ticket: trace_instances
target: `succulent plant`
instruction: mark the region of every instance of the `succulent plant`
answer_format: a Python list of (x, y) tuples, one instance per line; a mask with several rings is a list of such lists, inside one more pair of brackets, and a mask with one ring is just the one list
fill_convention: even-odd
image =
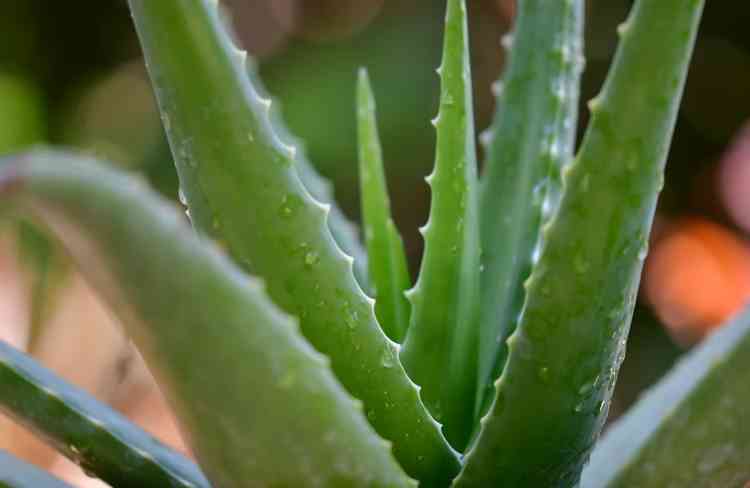
[[(480, 137), (487, 156), (480, 176), (477, 162), (465, 0), (448, 0), (443, 51), (435, 169), (427, 179), (432, 193), (430, 218), (421, 230), (426, 246), (417, 281), (412, 283), (401, 238), (391, 218), (372, 90), (365, 70), (359, 74), (356, 102), (365, 247), (294, 138), (288, 133), (247, 57), (231, 39), (215, 0), (129, 0), (192, 224), (139, 180), (77, 154), (40, 148), (0, 162), (0, 199), (15, 213), (36, 219), (52, 232), (123, 323), (165, 393), (197, 462), (196, 466), (9, 346), (0, 346), (0, 404), (3, 410), (41, 435), (90, 473), (115, 486), (368, 486), (545, 487), (664, 486), (674, 480), (693, 486), (738, 486), (750, 477), (741, 460), (750, 449), (750, 434), (740, 425), (748, 391), (737, 371), (745, 369), (749, 317), (743, 317), (706, 341), (687, 361), (702, 365), (699, 376), (681, 366), (606, 436), (583, 471), (604, 424), (626, 340), (669, 145), (704, 2), (700, 0), (636, 0), (628, 20), (619, 27), (620, 45), (602, 93), (590, 102), (591, 119), (579, 148), (574, 150), (581, 70), (584, 0), (521, 0), (513, 33), (502, 40), (510, 55), (506, 72), (494, 88), (497, 110), (492, 126)], [(60, 483), (3, 454), (0, 481), (9, 486), (56, 486)], [(688, 470), (674, 460), (696, 460)]]

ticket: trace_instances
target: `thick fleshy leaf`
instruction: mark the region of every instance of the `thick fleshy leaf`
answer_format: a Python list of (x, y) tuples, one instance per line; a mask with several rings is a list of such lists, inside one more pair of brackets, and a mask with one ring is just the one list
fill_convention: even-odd
[(473, 104), (466, 5), (464, 0), (448, 0), (447, 5), (443, 60), (439, 72), (442, 82), (439, 114), (433, 122), (437, 130), (436, 161), (434, 171), (427, 179), (433, 193), (429, 220), (421, 230), (426, 244), (417, 285), (407, 294), (413, 306), (411, 323), (400, 355), (409, 374), (421, 388), (422, 398), (437, 420), (443, 423), (447, 438), (458, 449), (464, 449), (472, 430), (474, 399), (476, 388), (479, 291), (479, 236), (477, 194), (477, 169), (473, 113)]
[(353, 271), (358, 283), (366, 292), (370, 292), (370, 279), (368, 273), (368, 257), (359, 240), (357, 226), (346, 217), (335, 201), (332, 183), (317, 172), (314, 166), (308, 159), (303, 141), (291, 134), (283, 121), (279, 103), (267, 91), (254, 66), (248, 61), (247, 72), (251, 82), (260, 97), (272, 101), (269, 113), (269, 118), (274, 130), (280, 138), (295, 147), (294, 164), (300, 179), (305, 187), (313, 197), (321, 203), (330, 207), (327, 222), (329, 228), (334, 239), (344, 252), (354, 258)]
[(388, 339), (376, 321), (372, 300), (363, 293), (352, 275), (352, 259), (340, 250), (327, 227), (328, 209), (313, 198), (300, 179), (295, 165), (296, 147), (282, 141), (269, 113), (271, 102), (260, 97), (247, 75), (244, 52), (237, 50), (224, 32), (215, 3), (204, 0), (129, 0), (145, 55), (193, 222), (198, 229), (217, 238), (239, 265), (265, 279), (270, 297), (287, 312), (299, 317), (302, 332), (314, 347), (331, 359), (331, 368), (347, 390), (363, 402), (370, 421), (380, 435), (393, 442), (395, 455), (408, 474), (424, 482), (445, 482), (455, 475), (459, 467), (457, 458), (421, 402), (417, 390), (398, 360), (397, 345)]
[(31, 358), (16, 350), (4, 342), (0, 342), (0, 410), (40, 435), (62, 453), (88, 472), (114, 486), (209, 487), (208, 483), (198, 468), (186, 458), (163, 445), (144, 431), (129, 422), (119, 414), (81, 390), (59, 378)]
[(134, 179), (63, 153), (35, 152), (12, 159), (0, 168), (0, 194), (17, 208), (39, 219), (55, 233), (94, 288), (99, 291), (125, 326), (145, 358), (176, 413), (182, 429), (209, 480), (216, 486), (281, 485), (306, 486), (312, 479), (325, 486), (348, 486), (361, 483), (377, 486), (411, 486), (411, 481), (392, 457), (388, 443), (379, 438), (365, 419), (360, 403), (352, 399), (329, 370), (328, 361), (302, 338), (295, 323), (268, 300), (260, 283), (242, 274), (208, 241), (200, 241), (185, 223), (179, 213)]
[(621, 43), (602, 94), (592, 102), (592, 119), (577, 159), (563, 171), (563, 195), (558, 211), (542, 229), (544, 245), (526, 286), (526, 297), (518, 330), (509, 338), (509, 360), (497, 384), (497, 393), (488, 415), (482, 419), (482, 430), (467, 456), (455, 486), (574, 486), (604, 422), (617, 372), (625, 351), (625, 345), (657, 198), (663, 182), (663, 171), (704, 1), (700, 0), (640, 0), (635, 3), (630, 18), (620, 29)]
[(527, 0), (520, 3), (514, 32), (503, 38), (503, 44), (509, 51), (508, 68), (502, 79), (495, 84), (496, 110), (494, 122), (480, 137), (487, 155), (480, 185), (480, 208), (482, 259), (479, 364), (477, 414), (482, 415), (494, 395), (493, 385), (507, 359), (507, 339), (516, 327), (525, 294), (522, 283), (530, 276), (533, 254), (540, 250), (540, 226), (549, 219), (559, 201), (561, 168), (572, 160), (577, 122), (580, 77), (583, 66), (582, 50), (584, 0), (563, 1)]
[(584, 470), (581, 483), (582, 488), (620, 487), (659, 488), (667, 486), (712, 486), (726, 488), (742, 488), (750, 479), (750, 416), (747, 411), (750, 400), (750, 384), (746, 375), (750, 368), (750, 310), (717, 331), (693, 350), (663, 379), (655, 386), (621, 419), (613, 425), (593, 451), (589, 465)]
[(362, 217), (368, 254), (368, 264), (375, 291), (375, 313), (382, 328), (391, 339), (398, 342), (402, 341), (409, 322), (410, 305), (404, 293), (411, 287), (403, 241), (391, 217), (389, 199), (383, 165), (382, 151), (379, 139), (375, 111), (375, 102), (367, 73), (363, 68), (359, 75), (357, 94), (358, 105), (359, 168)]
[(71, 486), (41, 470), (38, 468), (16, 458), (12, 456), (0, 448), (0, 487), (5, 488), (72, 488)]

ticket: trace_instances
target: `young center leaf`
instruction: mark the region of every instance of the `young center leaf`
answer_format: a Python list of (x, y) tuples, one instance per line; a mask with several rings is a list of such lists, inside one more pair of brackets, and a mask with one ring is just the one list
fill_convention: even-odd
[(378, 134), (374, 98), (367, 73), (363, 68), (359, 74), (357, 93), (358, 107), (359, 168), (363, 223), (368, 256), (369, 273), (373, 281), (375, 292), (375, 312), (379, 323), (388, 336), (397, 343), (402, 341), (409, 322), (410, 305), (404, 294), (411, 285), (402, 239), (390, 215), (390, 205), (383, 166), (382, 151)]
[(412, 309), (411, 323), (400, 355), (409, 374), (422, 387), (421, 394), (427, 406), (443, 427), (449, 441), (458, 449), (464, 449), (472, 430), (474, 399), (476, 390), (479, 288), (479, 242), (476, 152), (474, 140), (473, 106), (466, 5), (463, 0), (448, 0), (446, 17), (443, 61), (439, 69), (442, 85), (439, 114), (433, 122), (437, 130), (436, 161), (434, 171), (428, 178), (432, 193), (429, 221), (421, 230), (426, 245), (417, 284), (409, 293)]

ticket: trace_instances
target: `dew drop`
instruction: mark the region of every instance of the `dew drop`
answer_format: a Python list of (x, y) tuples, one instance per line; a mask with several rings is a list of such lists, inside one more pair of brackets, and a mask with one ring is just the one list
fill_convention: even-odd
[(583, 274), (587, 272), (590, 267), (590, 263), (582, 255), (577, 255), (574, 260), (574, 268), (577, 274)]
[(502, 81), (498, 80), (491, 85), (491, 91), (494, 97), (499, 97), (503, 94), (504, 88), (504, 84)]
[(512, 48), (514, 41), (514, 37), (512, 33), (508, 33), (508, 34), (503, 35), (500, 42), (502, 47), (508, 50)]
[(538, 376), (540, 380), (544, 383), (548, 383), (550, 379), (550, 372), (548, 367), (544, 366), (538, 369)]
[(283, 218), (292, 218), (296, 212), (302, 204), (302, 201), (297, 196), (293, 195), (283, 195), (281, 206), (279, 208), (279, 215)]
[(310, 251), (305, 254), (304, 262), (307, 267), (311, 267), (318, 263), (320, 259), (318, 253), (314, 251)]
[(643, 239), (643, 240), (639, 248), (637, 257), (641, 261), (645, 260), (648, 254), (649, 248), (649, 244), (647, 239)]
[(162, 124), (164, 129), (166, 133), (170, 132), (171, 128), (171, 122), (169, 117), (167, 113), (166, 112), (162, 112), (161, 116)]
[(594, 388), (599, 381), (599, 375), (595, 378), (587, 382), (582, 385), (581, 386), (578, 391), (578, 394), (582, 396), (588, 395)]
[(381, 363), (384, 368), (391, 368), (393, 365), (393, 358), (392, 351), (386, 349), (383, 353), (381, 357)]
[(491, 129), (487, 129), (480, 134), (480, 142), (485, 148), (490, 146), (492, 142), (494, 137), (494, 133)]

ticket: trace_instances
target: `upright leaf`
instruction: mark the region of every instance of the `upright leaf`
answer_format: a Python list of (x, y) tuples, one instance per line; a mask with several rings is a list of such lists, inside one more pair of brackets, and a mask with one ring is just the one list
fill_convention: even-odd
[(477, 414), (483, 414), (494, 393), (493, 385), (507, 359), (507, 338), (515, 329), (525, 294), (522, 285), (530, 273), (533, 259), (540, 249), (540, 225), (549, 219), (559, 200), (561, 167), (572, 160), (577, 121), (580, 75), (582, 70), (583, 0), (564, 1), (527, 0), (520, 2), (514, 31), (502, 40), (509, 52), (508, 67), (502, 80), (495, 84), (496, 112), (492, 125), (481, 137), (487, 156), (480, 186), (480, 212), (482, 255), (480, 333)]
[(12, 456), (0, 448), (0, 487), (5, 488), (73, 488), (66, 483), (31, 465)]
[(624, 487), (654, 488), (668, 486), (713, 486), (725, 488), (743, 487), (750, 478), (750, 425), (748, 411), (750, 400), (750, 382), (746, 379), (750, 367), (750, 311), (747, 311), (707, 339), (686, 357), (621, 419), (611, 427), (592, 453), (590, 464), (584, 469), (581, 488)]
[(56, 234), (89, 281), (102, 294), (135, 341), (165, 393), (200, 464), (215, 487), (276, 485), (291, 486), (350, 486), (362, 483), (384, 487), (413, 485), (392, 456), (389, 444), (376, 435), (356, 401), (341, 387), (327, 366), (328, 361), (301, 337), (294, 322), (271, 303), (258, 282), (243, 275), (208, 242), (199, 240), (185, 225), (181, 215), (135, 180), (64, 154), (37, 152), (13, 159), (0, 168), (0, 194), (21, 210), (34, 215)]
[(378, 321), (390, 338), (398, 342), (402, 341), (409, 322), (410, 305), (404, 293), (411, 286), (402, 239), (390, 215), (390, 205), (383, 166), (382, 152), (379, 139), (375, 111), (375, 103), (367, 73), (364, 69), (360, 71), (357, 94), (358, 104), (359, 168), (362, 215), (369, 261), (369, 270), (375, 287), (375, 311)]
[(463, 449), (472, 430), (474, 398), (476, 390), (479, 288), (479, 243), (476, 153), (474, 141), (473, 108), (466, 8), (464, 0), (449, 0), (447, 6), (443, 62), (438, 71), (443, 81), (439, 114), (433, 122), (437, 129), (437, 145), (435, 170), (428, 180), (432, 190), (432, 200), (429, 221), (421, 231), (426, 243), (418, 282), (408, 296), (413, 306), (411, 322), (401, 353), (401, 357), (410, 376), (422, 387), (421, 396), (437, 420), (443, 423), (446, 436), (456, 448)]
[(269, 115), (270, 101), (260, 98), (247, 76), (244, 52), (238, 51), (224, 33), (215, 3), (204, 0), (129, 0), (178, 169), (181, 185), (195, 226), (220, 240), (237, 263), (266, 280), (270, 297), (287, 312), (299, 317), (302, 332), (315, 348), (330, 358), (333, 371), (348, 391), (363, 401), (370, 421), (381, 436), (393, 442), (395, 455), (410, 475), (424, 482), (449, 480), (458, 470), (458, 461), (421, 402), (417, 390), (398, 361), (396, 345), (384, 335), (375, 318), (372, 300), (362, 293), (352, 274), (352, 259), (341, 252), (327, 227), (328, 208), (313, 199), (299, 178), (294, 162), (297, 150), (281, 141)]
[(358, 238), (358, 230), (355, 224), (349, 220), (335, 202), (333, 188), (331, 182), (319, 174), (312, 163), (307, 158), (303, 141), (291, 134), (283, 121), (279, 103), (271, 97), (265, 88), (252, 63), (248, 62), (247, 72), (251, 82), (260, 97), (272, 101), (269, 117), (274, 130), (278, 134), (280, 139), (295, 147), (294, 164), (300, 179), (313, 198), (324, 204), (329, 206), (330, 211), (327, 220), (328, 226), (334, 239), (344, 252), (354, 259), (353, 270), (358, 283), (366, 292), (370, 292), (370, 280), (367, 270), (368, 258)]
[(593, 118), (576, 161), (563, 172), (564, 193), (558, 211), (542, 230), (545, 245), (526, 285), (526, 297), (519, 328), (509, 339), (509, 359), (497, 384), (496, 396), (488, 416), (482, 420), (482, 431), (470, 450), (455, 486), (576, 486), (583, 466), (605, 420), (616, 374), (622, 359), (657, 197), (662, 184), (663, 170), (702, 9), (703, 0), (637, 0), (629, 21), (620, 28), (621, 43), (602, 94), (592, 102)]
[(40, 435), (60, 452), (90, 473), (113, 486), (133, 486), (196, 487), (208, 488), (208, 482), (196, 466), (184, 457), (168, 448), (112, 410), (81, 390), (59, 378), (27, 356), (0, 341), (0, 410)]

